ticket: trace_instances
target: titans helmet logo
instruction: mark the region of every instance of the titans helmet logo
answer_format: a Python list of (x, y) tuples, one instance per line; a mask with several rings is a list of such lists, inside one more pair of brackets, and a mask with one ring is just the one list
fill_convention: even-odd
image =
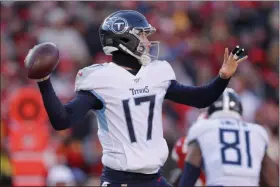
[(128, 23), (127, 23), (126, 19), (118, 17), (113, 17), (109, 18), (104, 22), (102, 27), (105, 29), (107, 28), (108, 29), (112, 31), (113, 33), (118, 34), (123, 34), (126, 30), (127, 32), (128, 27)]

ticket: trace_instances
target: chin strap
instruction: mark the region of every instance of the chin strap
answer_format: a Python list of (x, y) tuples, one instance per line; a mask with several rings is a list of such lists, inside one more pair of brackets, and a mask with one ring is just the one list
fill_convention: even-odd
[(138, 60), (140, 64), (145, 66), (151, 62), (151, 58), (147, 55), (138, 56), (132, 53), (128, 48), (121, 44), (118, 46), (125, 52), (129, 54), (137, 59), (138, 59)]

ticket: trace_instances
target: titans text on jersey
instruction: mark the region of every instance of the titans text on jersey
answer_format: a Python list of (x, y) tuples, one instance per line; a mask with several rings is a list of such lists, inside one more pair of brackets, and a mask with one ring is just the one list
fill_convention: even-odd
[(143, 88), (139, 88), (141, 89), (135, 88), (130, 88), (129, 90), (131, 91), (132, 95), (133, 96), (137, 94), (145, 93), (149, 93), (149, 88), (150, 87), (146, 86)]

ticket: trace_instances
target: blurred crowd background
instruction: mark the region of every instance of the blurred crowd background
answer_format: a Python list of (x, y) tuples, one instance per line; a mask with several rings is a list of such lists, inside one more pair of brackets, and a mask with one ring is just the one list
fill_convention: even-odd
[[(113, 12), (120, 9), (129, 9), (136, 10), (144, 14), (157, 31), (150, 39), (161, 41), (159, 58), (167, 60), (173, 67), (179, 82), (189, 85), (201, 85), (208, 82), (217, 75), (223, 60), (224, 51), (227, 46), (231, 50), (238, 44), (244, 47), (249, 57), (247, 61), (241, 64), (235, 76), (231, 79), (229, 87), (233, 88), (240, 94), (244, 108), (244, 119), (250, 122), (256, 122), (268, 129), (270, 137), (270, 144), (268, 148), (269, 155), (278, 163), (279, 159), (279, 32), (279, 2), (256, 1), (212, 2), (154, 2), (150, 1), (142, 2), (56, 2), (52, 1), (32, 2), (19, 2), (1, 1), (1, 177), (1, 182), (7, 184), (12, 182), (17, 185), (31, 185), (46, 184), (51, 185), (53, 180), (58, 177), (67, 180), (70, 184), (97, 185), (102, 168), (100, 161), (102, 151), (96, 134), (97, 128), (94, 112), (89, 112), (84, 121), (69, 130), (55, 132), (51, 127), (44, 111), (42, 105), (36, 82), (27, 78), (26, 71), (24, 67), (24, 59), (30, 49), (35, 45), (42, 42), (51, 42), (56, 43), (60, 51), (60, 63), (51, 78), (55, 90), (60, 99), (65, 103), (74, 96), (74, 82), (78, 69), (92, 64), (110, 61), (111, 56), (104, 56), (100, 43), (98, 29), (103, 19)], [(196, 109), (165, 101), (164, 105), (163, 116), (164, 133), (169, 145), (170, 151), (178, 138), (184, 136), (190, 126), (203, 110)], [(167, 178), (176, 164), (169, 158), (163, 169), (163, 173)]]

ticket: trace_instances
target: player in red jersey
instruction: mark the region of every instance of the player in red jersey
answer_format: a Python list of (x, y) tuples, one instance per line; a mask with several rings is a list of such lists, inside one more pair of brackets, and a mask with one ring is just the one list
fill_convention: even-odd
[[(173, 174), (170, 181), (175, 187), (179, 186), (178, 185), (178, 183), (182, 174), (183, 169), (185, 161), (185, 158), (187, 154), (187, 144), (185, 143), (186, 139), (186, 136), (182, 136), (184, 137), (179, 138), (174, 146), (172, 150), (172, 154), (171, 156), (174, 161), (176, 161), (178, 168)], [(201, 171), (199, 178), (196, 183), (195, 186), (206, 186), (206, 179), (203, 171)], [(205, 119), (207, 118), (206, 113), (202, 113), (198, 118), (197, 120)]]

